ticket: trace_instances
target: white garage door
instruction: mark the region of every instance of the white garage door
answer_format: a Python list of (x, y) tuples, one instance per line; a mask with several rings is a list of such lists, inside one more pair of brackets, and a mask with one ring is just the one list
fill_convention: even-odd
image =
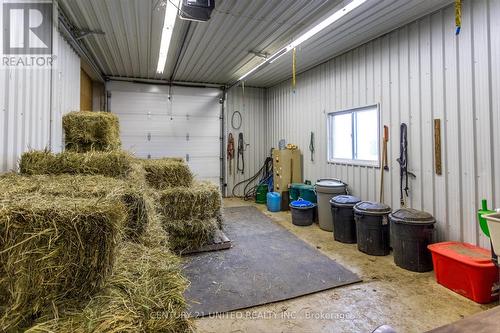
[(174, 87), (170, 88), (171, 100), (168, 99), (168, 86), (163, 86), (113, 82), (107, 86), (111, 93), (110, 106), (111, 111), (119, 116), (123, 148), (133, 152), (142, 158), (181, 157), (185, 158), (198, 179), (209, 180), (220, 183), (220, 118), (221, 106), (219, 102), (221, 91), (215, 88)]

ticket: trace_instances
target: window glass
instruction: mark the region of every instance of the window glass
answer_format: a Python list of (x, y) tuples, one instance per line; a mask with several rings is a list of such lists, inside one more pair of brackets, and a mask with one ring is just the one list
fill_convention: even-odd
[(329, 162), (342, 163), (349, 163), (362, 165), (379, 166), (379, 147), (380, 143), (379, 132), (379, 111), (378, 104), (366, 107), (358, 108), (346, 111), (332, 112), (328, 114), (328, 158)]
[(348, 113), (349, 114), (341, 114), (334, 117), (333, 120), (332, 132), (333, 136), (333, 158), (342, 159), (352, 159), (352, 144), (351, 146), (352, 138), (352, 114)]
[(356, 117), (356, 159), (370, 161), (378, 161), (379, 150), (378, 147), (378, 114), (377, 110), (359, 111), (355, 113)]

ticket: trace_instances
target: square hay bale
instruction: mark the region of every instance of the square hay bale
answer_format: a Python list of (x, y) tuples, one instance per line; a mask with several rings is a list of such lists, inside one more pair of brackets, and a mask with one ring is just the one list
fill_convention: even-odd
[(124, 179), (131, 176), (137, 170), (135, 166), (135, 160), (129, 153), (122, 151), (98, 152), (77, 153), (73, 152), (64, 152), (56, 154), (46, 151), (30, 151), (22, 154), (19, 164), (19, 169), (22, 174), (30, 175), (53, 174), (51, 175), (68, 174), (99, 175)]
[(149, 222), (146, 226), (144, 231), (139, 237), (138, 242), (148, 247), (169, 247), (169, 239), (167, 234), (162, 226), (160, 214), (157, 213), (155, 207), (152, 208), (153, 213), (149, 214)]
[(220, 218), (222, 206), (222, 199), (220, 190), (218, 185), (210, 182), (198, 182), (190, 187), (178, 187), (168, 188), (159, 192), (159, 206), (160, 212), (166, 220), (186, 220)]
[(119, 179), (100, 176), (72, 175), (44, 175), (26, 176), (12, 173), (0, 176), (0, 187), (2, 190), (0, 197), (6, 198), (17, 195), (17, 196), (25, 194), (31, 195), (35, 194), (39, 195), (58, 196), (81, 198), (100, 198), (115, 199), (121, 201), (125, 206), (127, 210), (127, 217), (125, 225), (125, 235), (130, 239), (135, 240), (145, 232), (149, 219), (154, 213), (154, 208), (149, 197), (143, 188), (133, 183)]
[(0, 319), (0, 331), (14, 331), (26, 326), (42, 312), (49, 309), (54, 312), (58, 312), (58, 304), (70, 299), (81, 301), (87, 299), (100, 289), (112, 271), (116, 247), (120, 237), (126, 215), (126, 209), (120, 201), (99, 198), (93, 199), (44, 196), (35, 193), (31, 195), (22, 195), (0, 200), (0, 271), (4, 271), (0, 278), (0, 291), (8, 291), (1, 298), (7, 301)]
[(119, 149), (121, 146), (119, 124), (119, 118), (114, 114), (107, 112), (78, 111), (76, 112), (71, 112), (63, 116), (62, 124), (65, 134), (65, 146), (67, 150), (78, 152), (87, 152), (92, 150), (101, 151), (107, 151)]
[(171, 220), (164, 218), (162, 220), (162, 225), (168, 236), (168, 247), (173, 251), (181, 254), (186, 251), (197, 249), (208, 243), (213, 239), (216, 232), (219, 228), (219, 224), (216, 218), (181, 220)]
[(157, 159), (139, 160), (145, 170), (145, 177), (149, 186), (155, 189), (165, 189), (171, 187), (178, 187), (182, 186), (184, 187), (191, 186), (193, 181), (193, 175), (187, 164), (184, 160), (177, 158), (165, 158), (161, 159)]
[(104, 290), (97, 295), (83, 308), (71, 307), (60, 313), (59, 318), (52, 318), (48, 315), (41, 319), (32, 327), (26, 331), (30, 333), (63, 332), (99, 332), (103, 333), (120, 332), (168, 332), (175, 333), (194, 332), (193, 322), (185, 313), (187, 306), (183, 295), (188, 285), (188, 281), (182, 276), (180, 259), (163, 247), (149, 247), (139, 244), (124, 242), (119, 248), (114, 272), (108, 281)]

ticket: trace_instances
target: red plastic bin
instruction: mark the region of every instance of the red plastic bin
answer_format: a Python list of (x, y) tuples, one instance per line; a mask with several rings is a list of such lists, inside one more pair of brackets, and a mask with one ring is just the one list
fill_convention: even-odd
[(434, 244), (428, 245), (428, 249), (432, 252), (433, 263), (437, 282), (442, 285), (478, 303), (484, 304), (492, 302), (498, 299), (498, 290), (496, 290), (499, 279), (499, 270), (494, 264), (491, 259), (491, 252), (487, 250), (468, 243), (454, 242), (443, 242)]

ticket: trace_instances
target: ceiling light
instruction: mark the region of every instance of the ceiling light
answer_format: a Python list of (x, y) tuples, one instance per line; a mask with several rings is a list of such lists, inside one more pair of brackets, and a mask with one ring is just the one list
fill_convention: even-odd
[(165, 8), (165, 13), (163, 26), (161, 38), (160, 48), (157, 67), (157, 73), (161, 74), (164, 70), (166, 63), (169, 47), (177, 15), (180, 0), (167, 0)]
[(354, 0), (350, 2), (350, 3), (334, 13), (318, 24), (300, 36), (290, 44), (283, 48), (255, 67), (238, 79), (240, 81), (247, 77), (258, 69), (263, 67), (263, 65), (272, 63), (282, 56), (302, 43), (326, 28), (362, 4), (368, 0)]

